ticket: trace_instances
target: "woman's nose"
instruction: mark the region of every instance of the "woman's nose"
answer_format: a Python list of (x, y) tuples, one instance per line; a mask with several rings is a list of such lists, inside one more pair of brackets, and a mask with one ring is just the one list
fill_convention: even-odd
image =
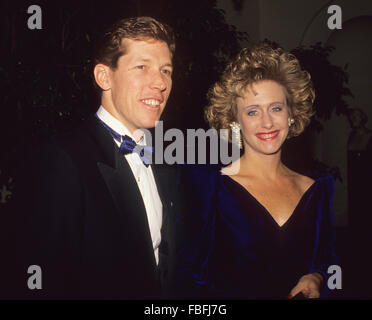
[(271, 129), (273, 126), (273, 120), (271, 116), (268, 112), (264, 112), (262, 116), (262, 127), (266, 129)]

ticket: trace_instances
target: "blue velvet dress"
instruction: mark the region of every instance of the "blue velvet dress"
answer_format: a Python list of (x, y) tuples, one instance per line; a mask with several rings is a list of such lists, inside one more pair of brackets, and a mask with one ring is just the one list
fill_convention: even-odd
[(333, 177), (317, 177), (314, 183), (303, 195), (293, 213), (283, 226), (279, 226), (266, 209), (242, 186), (229, 176), (221, 174), (219, 166), (196, 166), (180, 166), (178, 174), (178, 187), (175, 205), (177, 245), (175, 288), (178, 297), (187, 298), (262, 299), (285, 299), (301, 277), (306, 274), (318, 272), (323, 275), (325, 285), (320, 295), (324, 297), (327, 293), (328, 266), (338, 262), (334, 253), (334, 235), (332, 224), (331, 206), (334, 187)]

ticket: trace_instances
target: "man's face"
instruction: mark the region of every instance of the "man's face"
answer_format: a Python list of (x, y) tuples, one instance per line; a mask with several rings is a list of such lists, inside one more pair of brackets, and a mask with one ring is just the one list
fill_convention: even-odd
[(155, 126), (155, 122), (159, 120), (168, 99), (172, 85), (172, 63), (170, 50), (165, 42), (151, 39), (147, 41), (124, 39), (122, 44), (126, 49), (126, 53), (119, 58), (116, 70), (108, 69), (109, 77), (109, 89), (103, 92), (102, 101), (103, 106), (115, 117), (125, 125), (131, 133), (140, 128), (151, 128)]

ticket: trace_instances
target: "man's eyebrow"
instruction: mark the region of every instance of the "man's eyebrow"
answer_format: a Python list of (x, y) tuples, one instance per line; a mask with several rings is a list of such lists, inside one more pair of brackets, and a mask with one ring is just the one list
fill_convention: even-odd
[(164, 64), (160, 67), (169, 67), (173, 68), (173, 65), (170, 63), (165, 63), (167, 64)]
[(145, 58), (138, 58), (134, 59), (136, 62), (149, 62), (152, 60)]
[[(146, 58), (140, 58), (136, 59), (136, 62), (150, 62), (153, 60)], [(174, 68), (173, 67), (172, 63), (166, 63), (160, 66), (162, 67), (166, 67), (166, 66), (170, 67)]]

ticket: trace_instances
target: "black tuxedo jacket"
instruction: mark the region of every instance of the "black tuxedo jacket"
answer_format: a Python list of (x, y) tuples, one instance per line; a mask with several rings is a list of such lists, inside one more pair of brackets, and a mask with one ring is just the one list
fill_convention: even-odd
[[(54, 139), (34, 152), (34, 156), (27, 160), (18, 192), (17, 228), (17, 246), (16, 251), (18, 266), (15, 270), (18, 290), (21, 298), (64, 299), (144, 299), (163, 298), (160, 285), (165, 283), (168, 271), (168, 254), (172, 241), (171, 231), (167, 222), (171, 204), (169, 194), (171, 187), (172, 174), (168, 167), (152, 165), (153, 172), (163, 207), (162, 241), (159, 251), (159, 265), (156, 264), (146, 212), (140, 192), (129, 165), (123, 156), (118, 153), (118, 149), (111, 136), (97, 119), (91, 115), (80, 128), (71, 133)], [(29, 289), (27, 284), (30, 276), (27, 272), (29, 265), (39, 265), (42, 271), (42, 289)]]

